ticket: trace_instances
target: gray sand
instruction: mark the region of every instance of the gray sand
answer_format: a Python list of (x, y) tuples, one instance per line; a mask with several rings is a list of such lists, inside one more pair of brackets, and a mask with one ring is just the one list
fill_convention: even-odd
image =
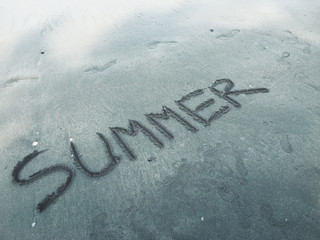
[[(320, 2), (299, 0), (289, 1), (216, 1), (176, 1), (99, 1), (95, 3), (68, 2), (59, 4), (37, 1), (14, 3), (2, 0), (0, 4), (0, 183), (2, 194), (0, 201), (0, 239), (196, 239), (320, 239), (320, 81)], [(12, 182), (12, 172), (17, 163), (35, 150), (39, 151), (49, 149), (35, 158), (20, 172), (20, 179), (31, 179), (34, 173), (56, 164), (63, 164), (74, 171), (74, 176), (68, 189), (41, 212), (37, 212), (37, 204), (66, 181), (68, 174), (62, 171), (53, 172), (25, 185)], [(216, 79), (231, 79), (235, 86), (232, 90), (268, 88), (268, 93), (229, 95), (242, 106), (237, 107), (208, 89)], [(206, 126), (179, 108), (175, 101), (198, 89), (203, 89), (203, 94), (186, 99), (185, 104), (192, 109), (209, 99), (213, 98), (198, 108), (198, 113), (206, 119), (223, 106), (229, 106), (229, 110)], [(109, 128), (116, 127), (128, 128), (129, 119), (139, 122), (153, 133), (144, 135), (142, 130), (135, 136), (120, 134), (136, 157), (134, 161), (130, 160), (125, 149), (120, 147)], [(167, 106), (198, 130), (194, 131), (172, 118), (159, 121), (175, 138), (169, 139), (147, 120), (145, 114), (162, 112), (162, 106)], [(115, 167), (105, 175), (92, 178), (76, 167), (69, 139), (75, 144), (79, 157), (90, 170), (98, 172), (112, 162)], [(105, 145), (96, 132), (102, 133), (107, 139), (115, 156), (120, 156), (120, 161), (109, 159)], [(224, 85), (218, 85), (217, 89), (222, 91)], [(139, 125), (132, 125), (139, 131)]]

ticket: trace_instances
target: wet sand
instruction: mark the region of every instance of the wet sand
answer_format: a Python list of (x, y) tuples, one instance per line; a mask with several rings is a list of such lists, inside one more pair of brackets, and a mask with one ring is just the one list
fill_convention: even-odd
[(320, 239), (320, 168), (319, 164), (320, 148), (320, 94), (320, 29), (319, 25), (320, 5), (318, 1), (207, 1), (169, 1), (99, 1), (92, 3), (73, 2), (60, 4), (32, 1), (28, 3), (0, 3), (0, 148), (0, 185), (3, 193), (0, 202), (0, 239), (287, 239)]

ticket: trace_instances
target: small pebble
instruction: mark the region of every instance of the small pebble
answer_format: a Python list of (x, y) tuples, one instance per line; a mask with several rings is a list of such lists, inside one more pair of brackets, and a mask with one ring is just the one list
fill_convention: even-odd
[(34, 221), (32, 224), (32, 227), (35, 227), (36, 223)]
[(210, 32), (214, 32), (214, 29), (210, 29)]

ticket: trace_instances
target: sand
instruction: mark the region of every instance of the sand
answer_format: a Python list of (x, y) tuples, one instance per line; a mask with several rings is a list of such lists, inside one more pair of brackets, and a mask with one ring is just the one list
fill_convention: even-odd
[[(172, 0), (160, 1), (39, 1), (3, 1), (0, 5), (0, 185), (2, 192), (0, 203), (0, 239), (221, 239), (320, 239), (320, 137), (320, 82), (320, 2), (299, 0), (263, 1)], [(24, 185), (13, 182), (13, 169), (29, 155), (46, 149), (19, 169), (17, 181), (28, 180)], [(41, 212), (37, 211), (37, 204), (53, 192), (58, 197)], [(69, 172), (61, 169), (49, 172), (44, 171), (58, 164), (71, 170), (74, 174), (66, 189), (58, 188), (66, 183)], [(224, 91), (229, 80), (234, 84), (229, 95)], [(216, 91), (209, 87), (218, 79), (226, 79), (216, 86)], [(181, 99), (190, 112), (176, 103)], [(76, 153), (72, 151), (71, 142), (76, 146)], [(256, 88), (269, 90), (255, 93)], [(150, 118), (151, 115), (168, 119)]]

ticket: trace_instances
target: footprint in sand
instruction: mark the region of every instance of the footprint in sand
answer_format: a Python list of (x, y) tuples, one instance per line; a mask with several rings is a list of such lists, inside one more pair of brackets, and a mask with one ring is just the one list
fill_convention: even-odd
[(89, 68), (86, 69), (85, 72), (95, 73), (100, 72), (102, 72), (111, 67), (115, 65), (116, 63), (117, 65), (117, 59), (116, 59), (114, 60), (113, 60), (101, 66), (93, 66)]
[(284, 152), (289, 153), (293, 152), (293, 148), (290, 142), (289, 137), (290, 136), (286, 135), (284, 136), (280, 136), (280, 143), (281, 147)]
[(287, 57), (288, 58), (290, 57), (290, 53), (288, 52), (283, 52), (281, 56), (278, 60), (278, 61), (281, 65), (285, 65), (289, 68), (291, 68), (291, 63), (287, 61)]
[(153, 41), (149, 43), (148, 46), (150, 49), (154, 49), (156, 48), (161, 44), (177, 44), (177, 42), (175, 41)]
[(275, 219), (273, 210), (272, 206), (268, 203), (262, 203), (260, 206), (260, 216), (264, 219), (266, 223), (274, 227), (285, 227), (292, 223), (286, 219), (285, 219), (282, 221)]
[(24, 81), (35, 80), (39, 79), (39, 76), (38, 75), (30, 74), (26, 74), (24, 75), (17, 75), (8, 79), (4, 84), (3, 86), (5, 87), (9, 87), (14, 86), (12, 85), (19, 83), (17, 82)]
[(287, 34), (288, 38), (288, 43), (294, 44), (298, 46), (297, 47), (302, 49), (302, 51), (306, 54), (310, 54), (311, 52), (310, 48), (310, 44), (299, 40), (299, 38), (292, 33), (292, 32), (288, 30), (284, 32)]
[(219, 35), (220, 36), (215, 37), (218, 39), (224, 40), (232, 38), (241, 31), (238, 29), (234, 29), (230, 31)]
[(248, 175), (248, 171), (245, 165), (242, 154), (238, 151), (234, 151), (234, 156), (236, 160), (235, 164), (235, 168), (238, 174), (242, 177), (244, 177)]

